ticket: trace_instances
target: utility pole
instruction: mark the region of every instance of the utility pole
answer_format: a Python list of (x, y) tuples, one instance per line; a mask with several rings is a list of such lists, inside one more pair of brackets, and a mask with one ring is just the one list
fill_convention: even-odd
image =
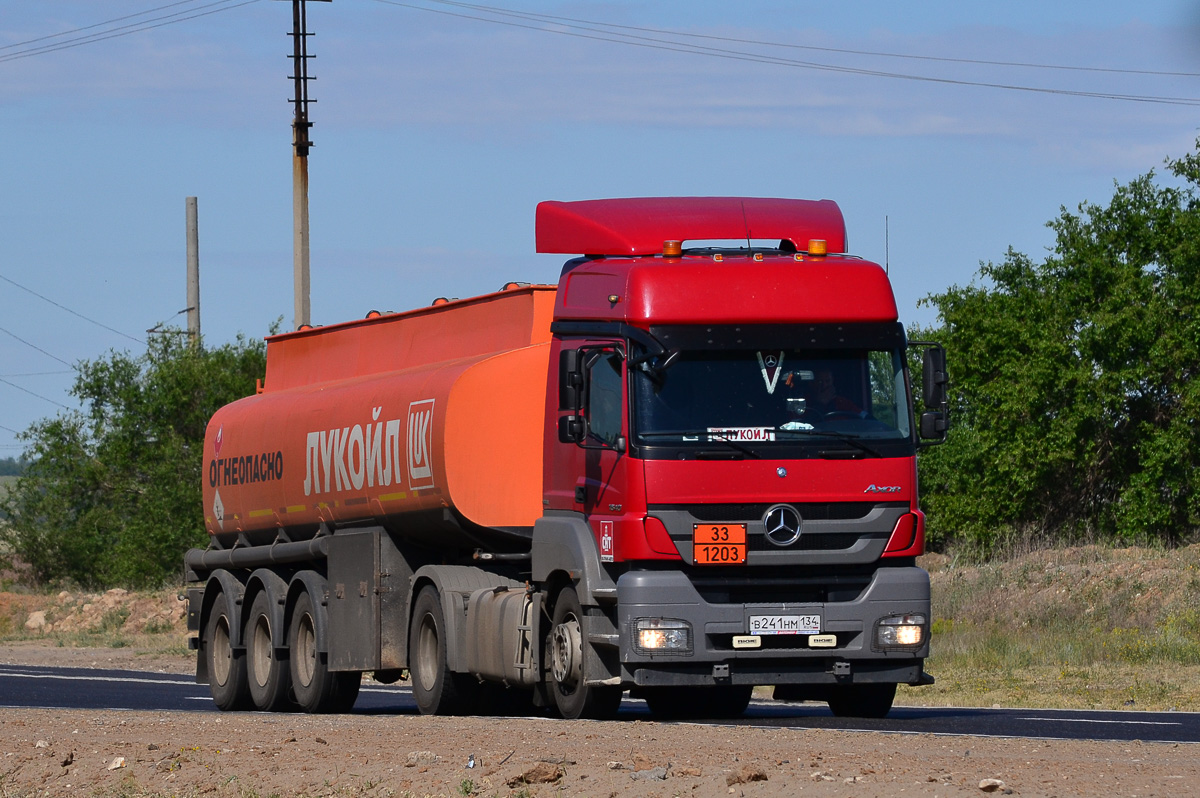
[[(293, 26), (290, 35), (293, 40), (293, 69), (294, 97), (291, 101), (294, 105), (293, 140), (294, 287), (294, 320), (295, 328), (311, 325), (310, 296), (310, 262), (308, 184), (308, 152), (312, 144), (308, 133), (312, 125), (308, 116), (308, 82), (311, 78), (308, 74), (307, 62), (311, 57), (307, 51), (307, 39), (306, 0), (292, 0), (293, 12)], [(332, 0), (314, 0), (329, 3)]]
[(186, 218), (187, 256), (187, 327), (190, 344), (194, 347), (200, 344), (200, 301), (198, 239), (198, 213), (196, 197), (185, 197)]

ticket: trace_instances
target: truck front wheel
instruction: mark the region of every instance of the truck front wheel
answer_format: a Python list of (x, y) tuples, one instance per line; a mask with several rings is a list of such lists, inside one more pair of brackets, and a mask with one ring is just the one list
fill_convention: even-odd
[(827, 699), (830, 710), (836, 717), (885, 718), (892, 707), (896, 691), (896, 684), (865, 684), (839, 685), (832, 687)]
[(300, 708), (309, 713), (347, 712), (354, 706), (361, 684), (361, 674), (357, 672), (331, 672), (318, 647), (314, 607), (310, 594), (306, 591), (299, 594), (293, 612), (288, 634), (289, 654), (289, 668), (294, 698)]
[(586, 684), (583, 662), (584, 657), (583, 620), (584, 614), (575, 590), (567, 586), (559, 594), (554, 607), (552, 625), (547, 643), (547, 660), (553, 679), (551, 691), (556, 706), (562, 717), (569, 719), (584, 718), (603, 719), (615, 717), (620, 705), (622, 690), (619, 686)]
[(473, 695), (476, 685), (467, 674), (455, 674), (448, 667), (445, 621), (437, 588), (427, 585), (419, 592), (413, 607), (409, 646), (409, 666), (413, 695), (421, 714), (465, 714), (473, 709)]
[(228, 596), (221, 592), (210, 609), (203, 636), (204, 653), (207, 659), (210, 692), (217, 707), (223, 711), (233, 711), (251, 708), (251, 704), (244, 650), (234, 651), (231, 644), (231, 615)]

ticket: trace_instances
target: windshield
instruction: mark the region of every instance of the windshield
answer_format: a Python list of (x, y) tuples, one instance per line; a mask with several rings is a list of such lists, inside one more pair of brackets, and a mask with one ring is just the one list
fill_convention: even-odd
[(871, 442), (904, 442), (910, 440), (911, 415), (906, 395), (903, 352), (900, 348), (872, 349), (800, 349), (799, 348), (727, 349), (680, 351), (664, 368), (636, 367), (631, 369), (635, 441), (645, 445), (672, 445), (719, 442), (749, 446), (815, 440), (827, 445), (831, 439)]

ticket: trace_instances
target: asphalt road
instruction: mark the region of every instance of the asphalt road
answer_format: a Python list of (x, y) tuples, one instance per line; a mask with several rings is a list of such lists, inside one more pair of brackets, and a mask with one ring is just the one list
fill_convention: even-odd
[[(737, 724), (781, 728), (816, 728), (899, 733), (1063, 739), (1136, 740), (1200, 744), (1200, 713), (1174, 712), (1169, 713), (1008, 709), (895, 707), (885, 720), (856, 720), (833, 717), (824, 704), (792, 704), (755, 700)], [(132, 671), (79, 669), (0, 665), (0, 707), (209, 712), (216, 711), (205, 685), (196, 684), (189, 676)], [(415, 714), (417, 710), (407, 687), (366, 683), (354, 708), (354, 714)], [(626, 698), (618, 719), (647, 721), (649, 716), (643, 702)]]

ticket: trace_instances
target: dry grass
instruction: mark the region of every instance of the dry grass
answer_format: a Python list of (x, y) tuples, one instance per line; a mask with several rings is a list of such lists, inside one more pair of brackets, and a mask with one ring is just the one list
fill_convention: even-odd
[(1199, 545), (1171, 551), (1138, 548), (1118, 549), (1094, 546), (1030, 552), (1004, 561), (958, 568), (951, 558), (933, 554), (923, 559), (933, 583), (933, 653), (925, 668), (939, 680), (933, 687), (901, 691), (902, 703), (977, 706), (1026, 706), (1200, 710), (1200, 549)]

